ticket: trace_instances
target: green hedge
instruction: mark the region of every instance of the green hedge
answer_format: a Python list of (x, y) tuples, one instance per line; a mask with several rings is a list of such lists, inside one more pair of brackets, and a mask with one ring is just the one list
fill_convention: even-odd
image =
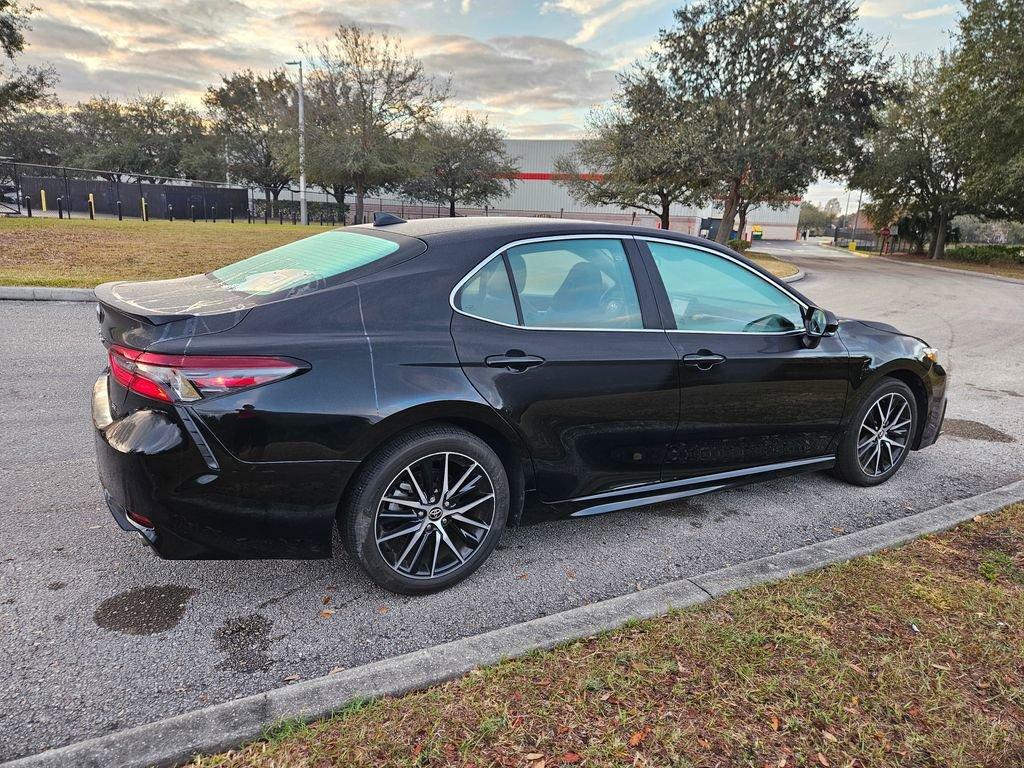
[(751, 247), (751, 242), (744, 239), (735, 238), (728, 240), (727, 245), (735, 251), (742, 253)]
[(949, 259), (975, 263), (990, 264), (1007, 263), (1024, 264), (1024, 247), (1020, 246), (990, 245), (969, 245), (967, 246), (959, 246), (949, 249), (945, 253), (945, 258)]

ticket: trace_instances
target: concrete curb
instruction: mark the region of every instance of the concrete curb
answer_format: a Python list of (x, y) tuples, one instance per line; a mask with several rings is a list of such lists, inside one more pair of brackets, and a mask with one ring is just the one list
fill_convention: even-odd
[(58, 301), (91, 302), (96, 300), (92, 288), (69, 288), (22, 286), (0, 286), (0, 300), (43, 301)]
[(872, 256), (874, 258), (891, 263), (940, 271), (951, 274), (975, 276), (1006, 283), (1024, 285), (1024, 279), (1020, 279), (991, 274), (984, 272), (965, 269), (958, 269), (929, 264), (918, 263), (911, 261), (907, 261), (880, 256)]
[(223, 751), (259, 737), (266, 728), (286, 718), (314, 719), (328, 716), (356, 698), (399, 695), (433, 685), (469, 672), (473, 668), (616, 628), (628, 620), (649, 618), (704, 602), (736, 590), (784, 578), (909, 542), (919, 536), (940, 531), (979, 515), (990, 513), (1024, 498), (1024, 479), (985, 493), (835, 539), (666, 584), (348, 670), (154, 722), (5, 763), (6, 768), (57, 768), (70, 765), (95, 767), (120, 766), (127, 768), (175, 765), (199, 753)]
[(789, 283), (794, 283), (804, 279), (807, 275), (804, 270), (798, 268), (798, 272), (796, 274), (786, 277), (781, 278), (784, 282)]

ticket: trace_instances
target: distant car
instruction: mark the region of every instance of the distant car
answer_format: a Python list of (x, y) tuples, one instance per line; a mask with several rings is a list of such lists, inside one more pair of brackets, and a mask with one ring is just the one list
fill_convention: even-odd
[(618, 511), (799, 471), (832, 469), (849, 483), (869, 487), (891, 478), (912, 451), (932, 444), (940, 432), (945, 406), (945, 373), (934, 349), (886, 324), (837, 318), (747, 259), (706, 240), (666, 231), (569, 220), (466, 218), (406, 222), (385, 215), (376, 224), (344, 228), (309, 237), (200, 276), (152, 282), (108, 283), (96, 289), (99, 322), (110, 368), (95, 384), (92, 402), (100, 474), (111, 511), (123, 529), (139, 532), (160, 555), (170, 558), (330, 557), (335, 525), (345, 546), (375, 582), (398, 593), (423, 593), (450, 586), (474, 572), (492, 552), (505, 526), (519, 522), (526, 501), (575, 516)]

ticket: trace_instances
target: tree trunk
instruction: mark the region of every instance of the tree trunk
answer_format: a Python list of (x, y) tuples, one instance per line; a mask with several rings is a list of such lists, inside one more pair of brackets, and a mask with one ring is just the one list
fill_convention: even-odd
[(274, 188), (272, 192), (274, 203), (274, 209), (272, 215), (276, 216), (280, 212), (279, 201), (279, 197), (281, 190), (280, 188)]
[(671, 200), (665, 197), (662, 197), (661, 213), (660, 216), (661, 228), (666, 230), (670, 229), (670, 222), (671, 224), (670, 214)]
[(456, 201), (454, 197), (449, 198), (449, 217), (456, 218)]
[(723, 213), (720, 225), (714, 241), (721, 244), (727, 243), (730, 237), (737, 211), (739, 200), (739, 191), (741, 179), (737, 178), (731, 182), (728, 194), (725, 201)]
[(947, 216), (944, 210), (940, 209), (938, 216), (938, 221), (935, 234), (933, 241), (931, 258), (935, 260), (940, 260), (944, 258), (944, 252), (945, 248)]
[(749, 201), (745, 201), (738, 205), (739, 224), (738, 228), (739, 236), (742, 240), (744, 236), (749, 206)]
[(362, 183), (358, 182), (354, 184), (354, 190), (355, 200), (353, 212), (353, 224), (359, 224), (363, 222), (364, 204), (365, 188)]
[(265, 203), (265, 209), (268, 213), (266, 214), (271, 217), (273, 216), (273, 212), (271, 209), (271, 196), (269, 187), (264, 187)]

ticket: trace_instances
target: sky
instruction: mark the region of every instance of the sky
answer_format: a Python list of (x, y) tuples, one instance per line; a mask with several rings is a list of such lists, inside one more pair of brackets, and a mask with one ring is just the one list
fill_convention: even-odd
[[(672, 10), (684, 0), (351, 0), (327, 2), (315, 0), (171, 0), (47, 0), (33, 15), (24, 62), (53, 65), (61, 79), (57, 94), (70, 103), (99, 94), (121, 97), (158, 93), (197, 104), (205, 88), (225, 74), (244, 68), (268, 71), (300, 56), (301, 47), (327, 38), (339, 24), (353, 22), (387, 31), (401, 38), (431, 74), (452, 79), (452, 108), (484, 115), (514, 138), (574, 138), (583, 135), (588, 111), (606, 102), (616, 88), (616, 73), (653, 49), (659, 30), (672, 25)], [(861, 0), (861, 25), (883, 41), (893, 55), (932, 52), (948, 46), (962, 4), (940, 0)], [(841, 183), (812, 186), (805, 198), (820, 202), (844, 193)]]

